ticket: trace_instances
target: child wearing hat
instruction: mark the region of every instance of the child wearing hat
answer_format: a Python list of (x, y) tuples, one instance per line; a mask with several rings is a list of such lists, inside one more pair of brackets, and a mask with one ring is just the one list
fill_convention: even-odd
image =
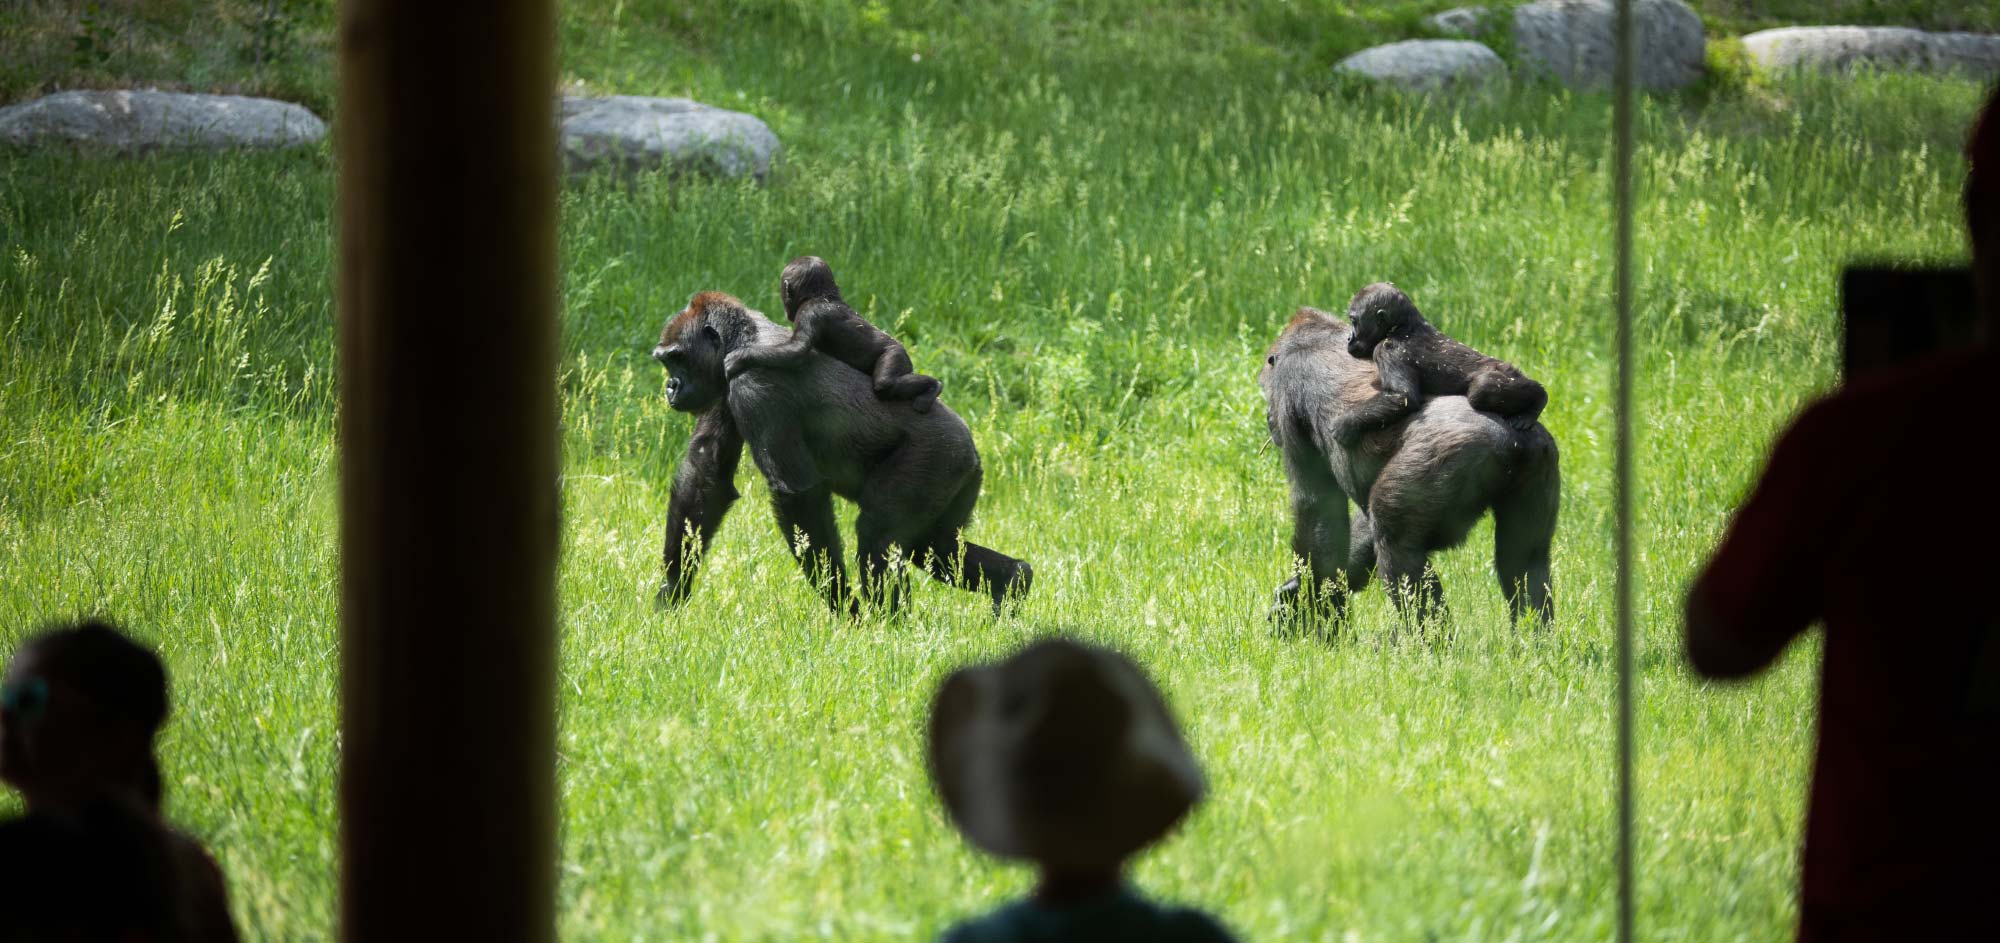
[(1234, 939), (1215, 919), (1197, 910), (1162, 906), (1143, 897), (1123, 879), (1127, 860), (1171, 831), (1202, 797), (1203, 779), (1159, 693), (1136, 665), (1118, 653), (1059, 638), (1033, 643), (1003, 662), (958, 669), (942, 683), (933, 708), (929, 759), (936, 786), (952, 821), (972, 844), (992, 854), (1032, 863), (1040, 876), (1033, 896), (954, 927), (943, 936), (944, 943), (1024, 943), (1028, 941), (1156, 941), (1160, 943), (1227, 943)]

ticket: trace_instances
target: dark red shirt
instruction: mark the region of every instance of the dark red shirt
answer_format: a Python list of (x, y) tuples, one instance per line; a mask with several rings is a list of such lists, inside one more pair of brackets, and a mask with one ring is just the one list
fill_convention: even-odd
[(1687, 646), (1695, 670), (1710, 677), (1739, 678), (1769, 666), (1793, 639), (1817, 621), (1825, 625), (1818, 741), (1805, 838), (1799, 939), (1821, 943), (1839, 940), (2000, 940), (2000, 783), (1994, 776), (2000, 741), (2000, 636), (1994, 631), (2000, 600), (2000, 460), (1996, 460), (2000, 359), (1984, 350), (1938, 358), (1859, 379), (1807, 409), (1781, 437), (1761, 478), (1689, 596)]

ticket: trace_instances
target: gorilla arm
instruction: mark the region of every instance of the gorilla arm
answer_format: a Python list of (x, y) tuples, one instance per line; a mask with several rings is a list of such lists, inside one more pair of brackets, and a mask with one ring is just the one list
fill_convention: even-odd
[(1378, 394), (1343, 411), (1330, 425), (1330, 432), (1342, 448), (1353, 448), (1366, 433), (1383, 428), (1406, 416), (1420, 405), (1421, 378), (1415, 365), (1411, 363), (1406, 346), (1390, 337), (1377, 345), (1372, 356), (1377, 376)]
[[(691, 590), (695, 574), (711, 538), (732, 504), (740, 496), (732, 482), (745, 444), (725, 404), (718, 404), (699, 415), (684, 458), (676, 473), (672, 488), (663, 559), (664, 578), (655, 599), (660, 605), (671, 606), (684, 602)], [(695, 545), (692, 559), (685, 554), (690, 539)]]
[(725, 374), (731, 380), (752, 367), (769, 367), (788, 370), (799, 368), (821, 340), (821, 334), (829, 328), (840, 329), (844, 305), (808, 304), (800, 308), (791, 336), (780, 344), (741, 347), (725, 357)]
[(833, 511), (831, 487), (812, 456), (798, 422), (782, 403), (767, 401), (753, 392), (732, 396), (732, 407), (745, 410), (744, 423), (752, 457), (770, 487), (777, 526), (808, 581), (820, 590), (831, 610), (841, 613), (847, 593), (841, 538)]

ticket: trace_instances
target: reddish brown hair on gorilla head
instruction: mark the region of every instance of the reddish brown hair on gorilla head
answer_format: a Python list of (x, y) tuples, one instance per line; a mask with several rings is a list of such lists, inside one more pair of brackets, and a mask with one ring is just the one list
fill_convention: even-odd
[(1284, 330), (1288, 331), (1306, 324), (1320, 321), (1328, 317), (1327, 313), (1305, 306), (1300, 306), (1286, 326)]
[(701, 291), (692, 296), (685, 308), (668, 321), (662, 333), (660, 341), (661, 346), (669, 346), (679, 341), (686, 331), (698, 321), (702, 313), (712, 306), (724, 306), (740, 309), (745, 307), (740, 300), (724, 292), (716, 291)]

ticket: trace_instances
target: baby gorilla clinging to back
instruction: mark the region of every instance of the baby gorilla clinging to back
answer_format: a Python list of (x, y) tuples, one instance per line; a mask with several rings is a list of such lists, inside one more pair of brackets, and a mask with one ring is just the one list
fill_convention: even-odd
[(1499, 415), (1523, 432), (1533, 426), (1547, 401), (1546, 389), (1509, 363), (1481, 353), (1443, 334), (1424, 318), (1407, 295), (1390, 283), (1376, 283), (1363, 288), (1350, 302), (1348, 313), (1354, 329), (1348, 344), (1348, 354), (1359, 359), (1372, 359), (1377, 369), (1379, 394), (1341, 415), (1331, 432), (1342, 446), (1353, 446), (1364, 433), (1385, 427), (1415, 410), (1425, 396), (1466, 395), (1474, 409)]
[(724, 369), (730, 379), (754, 365), (794, 369), (815, 349), (872, 376), (877, 398), (910, 401), (916, 412), (928, 413), (942, 388), (938, 379), (914, 373), (906, 348), (857, 314), (842, 299), (830, 267), (819, 257), (803, 256), (790, 261), (781, 274), (781, 294), (785, 312), (794, 325), (791, 339), (780, 345), (746, 348), (730, 353)]

